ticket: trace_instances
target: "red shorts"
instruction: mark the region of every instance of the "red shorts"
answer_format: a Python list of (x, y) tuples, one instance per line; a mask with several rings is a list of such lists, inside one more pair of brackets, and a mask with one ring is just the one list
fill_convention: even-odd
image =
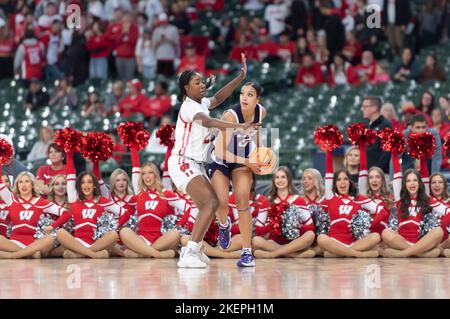
[(406, 232), (399, 231), (398, 233), (410, 244), (412, 245), (417, 243), (419, 240), (419, 238), (418, 233)]
[(22, 248), (23, 248), (32, 244), (35, 240), (34, 236), (25, 236), (15, 235), (11, 235), (10, 240), (11, 241), (15, 242), (16, 244)]
[(348, 247), (354, 243), (356, 241), (354, 237), (351, 233), (328, 233), (328, 236), (333, 239), (344, 245)]
[(269, 238), (268, 239), (273, 241), (280, 245), (284, 245), (290, 243), (291, 241), (292, 240), (287, 240), (287, 239), (281, 236), (269, 236)]
[(377, 232), (380, 236), (384, 230), (388, 227), (389, 217), (388, 215), (386, 218), (376, 225), (370, 228), (370, 232), (372, 233)]
[(146, 243), (150, 245), (154, 243), (157, 239), (161, 237), (161, 233), (157, 233), (153, 232), (152, 233), (144, 232), (139, 232), (138, 230), (137, 235), (143, 238), (146, 242)]

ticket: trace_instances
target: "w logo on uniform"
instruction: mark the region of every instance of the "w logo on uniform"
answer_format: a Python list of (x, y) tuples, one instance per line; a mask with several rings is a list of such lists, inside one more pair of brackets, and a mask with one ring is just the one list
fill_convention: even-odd
[(146, 201), (145, 204), (145, 209), (148, 210), (154, 210), (158, 204), (158, 201)]
[(7, 217), (9, 213), (9, 211), (0, 211), (0, 219), (2, 220), (6, 220)]
[(339, 214), (342, 215), (349, 215), (353, 207), (354, 206), (346, 205), (340, 205), (339, 208)]
[(92, 219), (96, 212), (96, 209), (83, 209), (82, 214), (83, 218), (86, 219)]
[(19, 215), (20, 219), (21, 220), (25, 220), (29, 221), (33, 215), (34, 212), (32, 211), (20, 211)]
[(416, 207), (409, 207), (409, 215), (413, 217), (416, 217), (417, 216), (418, 208)]

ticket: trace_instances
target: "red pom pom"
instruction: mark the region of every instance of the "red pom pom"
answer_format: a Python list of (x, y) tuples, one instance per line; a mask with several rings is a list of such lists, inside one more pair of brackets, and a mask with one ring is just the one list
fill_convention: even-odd
[(432, 133), (428, 132), (422, 133), (411, 133), (408, 138), (408, 152), (413, 158), (418, 159), (429, 159), (434, 155), (436, 148), (435, 138)]
[(175, 129), (175, 125), (165, 124), (160, 127), (156, 133), (156, 137), (160, 139), (160, 144), (164, 145), (168, 147), (173, 147), (175, 142), (173, 135)]
[(450, 133), (447, 133), (447, 134), (444, 138), (443, 148), (444, 152), (449, 153), (450, 151)]
[(219, 229), (217, 224), (215, 220), (214, 219), (205, 235), (203, 240), (209, 244), (210, 245), (214, 247), (218, 244), (217, 243), (219, 235)]
[(6, 163), (13, 157), (14, 151), (13, 147), (9, 142), (4, 139), (0, 139), (0, 165), (4, 165)]
[(112, 152), (114, 144), (112, 138), (108, 135), (102, 132), (89, 132), (82, 140), (82, 145), (81, 152), (84, 157), (89, 159), (94, 162), (102, 161), (106, 161), (112, 156)]
[(380, 137), (381, 141), (381, 147), (384, 151), (391, 152), (396, 152), (397, 154), (401, 154), (405, 151), (406, 147), (405, 148), (406, 141), (404, 136), (402, 132), (398, 130), (397, 129), (393, 130), (389, 128), (386, 128), (379, 132), (378, 136)]
[(342, 133), (339, 130), (335, 125), (328, 125), (317, 128), (314, 133), (314, 139), (316, 144), (324, 151), (331, 151), (337, 148), (342, 145), (344, 141)]
[(150, 136), (149, 132), (143, 128), (142, 123), (134, 122), (125, 122), (127, 123), (122, 123), (118, 125), (117, 131), (120, 138), (124, 145), (130, 148), (135, 148), (138, 150), (142, 150), (147, 146)]
[(375, 143), (377, 136), (377, 134), (375, 130), (369, 129), (362, 123), (355, 123), (350, 125), (347, 129), (347, 135), (350, 142), (354, 145), (359, 145), (363, 144), (367, 145)]
[(270, 231), (271, 237), (282, 237), (282, 221), (281, 216), (284, 211), (288, 208), (289, 204), (285, 202), (281, 202), (279, 203), (271, 206), (269, 210), (267, 221), (268, 225), (272, 226)]
[(72, 128), (68, 127), (57, 131), (55, 135), (55, 143), (59, 146), (66, 152), (77, 152), (80, 150), (82, 138), (83, 137), (82, 133)]

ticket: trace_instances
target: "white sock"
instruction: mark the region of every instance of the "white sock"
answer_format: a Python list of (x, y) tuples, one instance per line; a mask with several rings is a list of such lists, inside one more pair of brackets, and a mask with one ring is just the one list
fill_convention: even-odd
[(189, 240), (187, 245), (187, 249), (190, 249), (197, 253), (198, 252), (199, 252), (201, 245), (199, 243)]
[(252, 254), (252, 249), (250, 248), (242, 248), (242, 254), (246, 253), (251, 254)]

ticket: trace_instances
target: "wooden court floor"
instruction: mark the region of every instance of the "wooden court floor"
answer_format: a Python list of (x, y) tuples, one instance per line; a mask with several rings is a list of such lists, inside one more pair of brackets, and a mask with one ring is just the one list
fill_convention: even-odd
[(89, 298), (162, 298), (166, 299), (195, 298), (255, 298), (330, 298), (334, 299), (351, 298), (450, 298), (450, 259), (443, 258), (433, 259), (333, 259), (315, 258), (308, 260), (291, 259), (257, 260), (257, 268), (238, 269), (235, 265), (235, 260), (214, 260), (208, 269), (177, 269), (175, 260), (112, 259), (106, 260), (69, 260), (57, 259), (35, 260), (0, 260), (0, 299), (13, 298)]

